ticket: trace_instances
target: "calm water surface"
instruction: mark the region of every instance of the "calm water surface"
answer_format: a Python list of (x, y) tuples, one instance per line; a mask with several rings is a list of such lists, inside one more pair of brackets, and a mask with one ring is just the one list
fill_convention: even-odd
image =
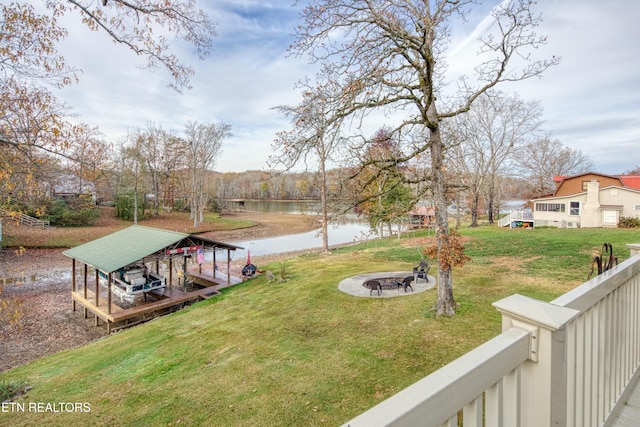
[[(256, 256), (274, 254), (292, 251), (318, 249), (323, 246), (320, 225), (317, 230), (309, 232), (269, 238), (237, 241), (231, 243), (244, 248), (244, 250), (236, 250), (233, 259), (243, 259), (250, 254)], [(337, 223), (329, 225), (328, 237), (330, 246), (360, 241), (377, 237), (370, 230), (368, 223), (359, 218), (354, 214), (349, 214)], [(318, 202), (283, 202), (245, 201), (245, 207), (246, 211), (267, 212), (278, 212), (294, 214), (314, 214)]]

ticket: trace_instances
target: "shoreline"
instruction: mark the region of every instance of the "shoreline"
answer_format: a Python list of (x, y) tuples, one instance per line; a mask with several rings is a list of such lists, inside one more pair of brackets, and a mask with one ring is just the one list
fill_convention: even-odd
[[(105, 325), (95, 326), (93, 317), (84, 318), (81, 311), (73, 312), (70, 291), (71, 259), (61, 253), (67, 249), (40, 249), (0, 248), (0, 300), (9, 303), (9, 307), (18, 309), (0, 311), (0, 372), (31, 362), (47, 355), (84, 345), (107, 335)], [(318, 225), (313, 219), (301, 215), (251, 212), (233, 213), (224, 215), (255, 221), (257, 225), (241, 229), (205, 233), (208, 237), (222, 241), (236, 241), (251, 238), (267, 238), (307, 232), (317, 229)], [(319, 252), (319, 249), (294, 251), (252, 257), (252, 262), (258, 266), (294, 257), (302, 254)], [(245, 258), (231, 262), (231, 274), (241, 277), (241, 269), (246, 263)]]

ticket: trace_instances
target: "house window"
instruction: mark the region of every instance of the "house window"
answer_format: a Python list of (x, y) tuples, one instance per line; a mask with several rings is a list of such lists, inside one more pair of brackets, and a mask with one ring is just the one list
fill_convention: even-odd
[(569, 214), (572, 215), (580, 215), (580, 202), (576, 202), (572, 201), (571, 203), (570, 201), (570, 210)]
[(558, 212), (565, 212), (565, 204), (557, 203), (536, 203), (535, 206), (536, 211)]
[(587, 191), (588, 187), (589, 181), (582, 181), (582, 189), (583, 191)]
[(635, 205), (634, 208), (634, 210), (640, 211), (640, 205)]

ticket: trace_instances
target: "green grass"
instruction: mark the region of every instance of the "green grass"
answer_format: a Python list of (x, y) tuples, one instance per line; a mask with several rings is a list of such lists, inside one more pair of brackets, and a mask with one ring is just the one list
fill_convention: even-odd
[[(133, 221), (126, 221), (115, 218), (112, 211), (104, 208), (99, 225), (87, 227), (57, 227), (42, 229), (14, 225), (10, 223), (4, 226), (1, 247), (52, 248), (67, 248), (74, 247), (133, 225)], [(189, 213), (181, 212), (172, 212), (155, 217), (138, 221), (140, 225), (194, 234), (218, 231), (235, 230), (255, 226), (256, 222), (230, 217), (222, 217), (218, 214), (213, 212), (205, 212), (204, 220), (197, 229), (193, 227), (193, 220), (189, 219)]]
[[(640, 243), (640, 232), (631, 230), (505, 230), (483, 227), (461, 230), (472, 262), (454, 270), (454, 294), (460, 307), (456, 317), (435, 318), (429, 308), (435, 303), (435, 290), (402, 298), (379, 299), (357, 298), (341, 293), (336, 286), (343, 278), (365, 272), (409, 269), (418, 261), (419, 242), (413, 238), (392, 239), (336, 250), (330, 255), (304, 255), (286, 262), (288, 282), (268, 285), (264, 276), (226, 290), (223, 295), (82, 347), (49, 356), (0, 375), (0, 383), (21, 382), (34, 387), (17, 402), (89, 402), (91, 413), (0, 413), (0, 425), (68, 425), (75, 424), (134, 426), (141, 425), (219, 425), (223, 426), (338, 425), (369, 408), (468, 351), (500, 332), (500, 316), (490, 304), (515, 292), (548, 301), (585, 281), (593, 254), (605, 241), (612, 243), (618, 257), (629, 257), (625, 243)], [(277, 273), (280, 267), (278, 263), (266, 267)]]

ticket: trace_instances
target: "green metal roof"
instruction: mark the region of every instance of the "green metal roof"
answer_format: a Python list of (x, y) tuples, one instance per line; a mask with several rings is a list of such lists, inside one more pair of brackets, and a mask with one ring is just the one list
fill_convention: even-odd
[(110, 273), (174, 244), (190, 236), (182, 233), (134, 225), (127, 228), (68, 250), (64, 251), (63, 254), (92, 266), (106, 273)]

